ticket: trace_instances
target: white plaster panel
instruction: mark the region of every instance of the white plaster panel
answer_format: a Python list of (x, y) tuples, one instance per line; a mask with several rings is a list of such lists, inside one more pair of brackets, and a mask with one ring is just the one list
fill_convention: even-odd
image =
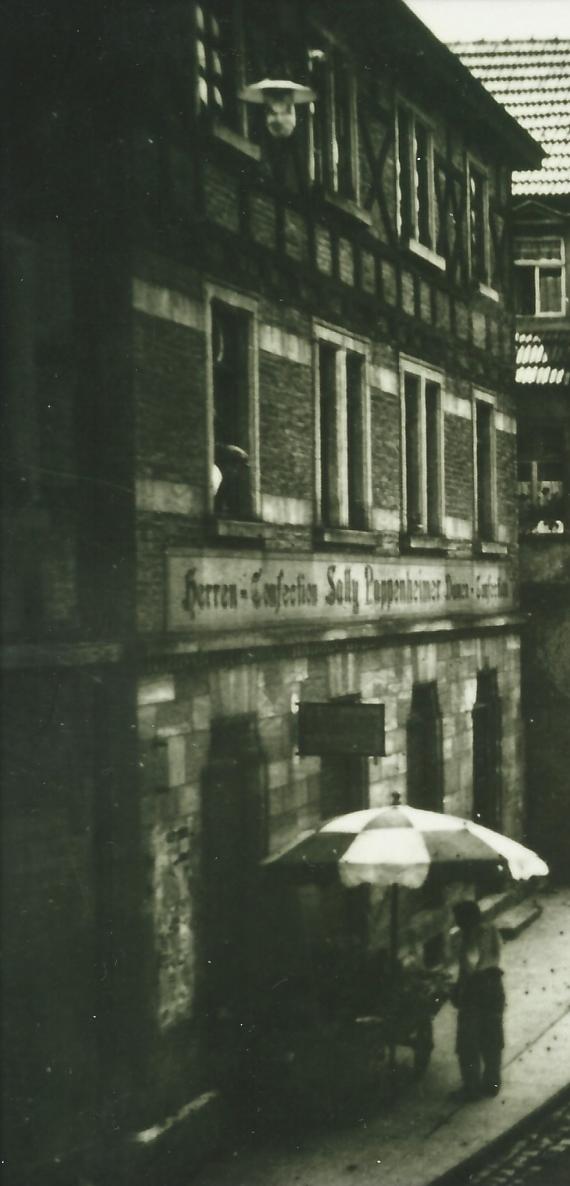
[(136, 480), (136, 500), (137, 508), (144, 511), (191, 515), (201, 514), (204, 510), (205, 502), (203, 492), (190, 484), (151, 479), (146, 478)]
[(261, 324), (259, 334), (259, 343), (260, 349), (277, 356), (310, 367), (312, 360), (312, 352), (310, 342), (275, 325)]
[(205, 327), (204, 308), (201, 303), (179, 292), (156, 285), (135, 277), (133, 281), (132, 294), (133, 307), (140, 312), (197, 330), (203, 331)]
[(371, 387), (383, 392), (393, 394), (398, 394), (399, 386), (399, 381), (397, 372), (387, 367), (375, 364), (370, 364), (368, 370), (369, 383)]
[(300, 525), (311, 525), (313, 518), (313, 512), (312, 505), (309, 500), (299, 498), (283, 497), (268, 495), (262, 495), (262, 517), (265, 522)]
[(473, 524), (471, 520), (457, 517), (444, 516), (444, 534), (449, 539), (473, 539)]
[(445, 390), (442, 394), (443, 408), (444, 412), (458, 416), (467, 420), (472, 420), (472, 405), (470, 400), (460, 398)]
[(137, 702), (139, 706), (149, 705), (175, 700), (175, 685), (173, 676), (166, 674), (162, 676), (154, 676), (141, 679), (139, 683), (137, 697)]

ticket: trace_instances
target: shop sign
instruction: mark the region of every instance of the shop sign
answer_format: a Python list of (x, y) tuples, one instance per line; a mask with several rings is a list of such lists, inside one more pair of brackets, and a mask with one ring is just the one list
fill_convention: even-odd
[(300, 755), (344, 755), (385, 756), (384, 704), (376, 703), (339, 704), (332, 702), (300, 702), (298, 714), (298, 746)]
[(513, 606), (512, 582), (506, 564), (468, 560), (447, 561), (404, 557), (382, 562), (330, 555), (303, 555), (291, 553), (212, 553), (184, 550), (167, 553), (167, 630), (197, 633), (253, 629), (290, 625), (328, 624), (332, 626), (366, 621), (482, 614), (505, 611)]

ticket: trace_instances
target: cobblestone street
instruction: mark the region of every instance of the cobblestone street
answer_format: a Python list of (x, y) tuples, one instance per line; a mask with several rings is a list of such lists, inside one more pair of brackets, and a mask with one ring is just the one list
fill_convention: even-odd
[(505, 1146), (479, 1170), (474, 1169), (453, 1181), (454, 1186), (531, 1186), (566, 1186), (570, 1180), (570, 1094), (565, 1099)]

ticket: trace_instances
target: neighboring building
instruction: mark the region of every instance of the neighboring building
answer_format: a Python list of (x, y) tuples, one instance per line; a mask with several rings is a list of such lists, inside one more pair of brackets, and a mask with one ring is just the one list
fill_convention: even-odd
[(540, 171), (513, 173), (513, 197), (517, 331), (516, 395), (519, 445), (518, 468), (521, 543), (521, 605), (530, 615), (525, 637), (523, 672), (527, 727), (528, 785), (528, 830), (532, 843), (541, 848), (557, 875), (567, 878), (570, 852), (566, 822), (570, 788), (570, 520), (570, 40), (550, 40), (486, 42), (454, 46), (464, 62), (509, 112), (541, 142), (546, 154)]
[[(204, 1), (151, 7), (136, 0), (116, 11), (95, 3), (78, 22), (65, 4), (28, 26), (17, 6), (11, 19), (12, 83), (18, 115), (5, 148), (5, 517), (4, 774), (6, 1163), (12, 1183), (96, 1177), (99, 1163), (114, 1183), (140, 1176), (149, 1157), (163, 1182), (188, 1131), (184, 1170), (216, 1142), (222, 1103), (240, 1060), (240, 1018), (253, 1008), (255, 983), (281, 959), (293, 968), (303, 922), (324, 946), (348, 905), (352, 926), (367, 927), (361, 894), (305, 893), (274, 899), (259, 878), (258, 861), (328, 815), (400, 795), (417, 805), (470, 815), (520, 836), (523, 804), (511, 287), (510, 170), (538, 166), (541, 150), (399, 0), (331, 4)], [(238, 88), (275, 71), (315, 87), (289, 141), (268, 137), (260, 110), (237, 101)], [(402, 919), (432, 961), (443, 948), (448, 916), (444, 902), (409, 893)], [(308, 701), (324, 705), (319, 719), (298, 753), (298, 717)], [(385, 943), (383, 903), (371, 901), (370, 943)]]

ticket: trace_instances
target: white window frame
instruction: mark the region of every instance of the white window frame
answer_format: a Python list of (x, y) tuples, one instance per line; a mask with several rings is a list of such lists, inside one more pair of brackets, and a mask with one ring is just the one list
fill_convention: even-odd
[[(438, 526), (437, 537), (444, 536), (445, 507), (444, 434), (445, 372), (430, 367), (408, 356), (401, 356), (400, 363), (401, 456), (401, 503), (402, 513), (401, 528), (403, 533), (417, 537), (434, 538), (434, 532), (428, 528), (428, 480), (426, 414), (426, 383), (430, 382), (438, 385), (436, 456), (436, 497)], [(418, 480), (420, 523), (411, 530), (408, 521), (408, 498), (406, 401), (406, 375), (412, 375), (420, 380), (419, 415), (419, 428), (420, 448)]]
[[(515, 239), (515, 252), (517, 243), (525, 239), (550, 240), (557, 239), (560, 243), (561, 252), (559, 260), (545, 257), (527, 258), (522, 259), (515, 256), (515, 268), (526, 268), (534, 270), (534, 283), (535, 309), (534, 313), (516, 313), (521, 317), (546, 318), (559, 318), (564, 315), (566, 305), (565, 244), (563, 236), (556, 234), (540, 234), (536, 235), (517, 235)], [(560, 291), (560, 309), (555, 311), (541, 311), (540, 306), (540, 274), (541, 268), (552, 270), (560, 265), (561, 280)]]
[[(473, 456), (473, 511), (474, 537), (481, 542), (496, 542), (498, 538), (497, 473), (497, 404), (496, 396), (482, 389), (474, 388), (472, 394), (472, 420), (473, 434), (472, 438)], [(489, 506), (489, 523), (490, 531), (489, 535), (482, 535), (479, 519), (479, 470), (477, 456), (478, 439), (477, 434), (477, 404), (486, 405), (490, 410), (489, 473), (489, 488), (488, 492)]]
[[(436, 209), (434, 125), (424, 114), (403, 98), (397, 97), (396, 101), (395, 124), (396, 201), (397, 230), (400, 240), (405, 236), (401, 212), (402, 197), (401, 192), (400, 135), (400, 111), (404, 110), (409, 118), (411, 133), (410, 137), (408, 165), (411, 190), (411, 207), (410, 211), (411, 233), (405, 243), (412, 252), (432, 263), (443, 271), (446, 266), (446, 261), (436, 250), (437, 237), (436, 218)], [(415, 149), (417, 121), (421, 124), (427, 134), (428, 156), (428, 217), (430, 245), (420, 242), (419, 231), (419, 215), (417, 199), (418, 185), (418, 173)]]
[(467, 226), (467, 246), (469, 275), (473, 278), (473, 258), (471, 234), (471, 173), (475, 172), (480, 175), (483, 181), (483, 223), (484, 279), (477, 280), (480, 291), (495, 300), (499, 299), (498, 294), (492, 285), (491, 227), (490, 222), (490, 191), (489, 170), (475, 157), (468, 154), (466, 162), (466, 174), (467, 196), (466, 204)]
[[(372, 518), (371, 420), (370, 375), (370, 343), (366, 340), (347, 335), (335, 328), (320, 323), (313, 326), (314, 413), (315, 429), (315, 466), (314, 477), (315, 499), (315, 521), (325, 528), (368, 531)], [(357, 354), (362, 360), (361, 382), (362, 472), (362, 506), (363, 522), (361, 528), (356, 528), (349, 521), (348, 431), (347, 354)], [(330, 521), (323, 521), (323, 497), (322, 484), (320, 350), (321, 345), (331, 346), (336, 350), (335, 393), (335, 459), (331, 497), (332, 504)]]
[(207, 460), (206, 481), (206, 505), (209, 513), (214, 514), (215, 491), (213, 483), (215, 439), (214, 430), (214, 376), (212, 304), (216, 301), (248, 315), (248, 326), (249, 332), (247, 356), (248, 414), (248, 453), (250, 473), (250, 509), (252, 518), (259, 518), (261, 505), (260, 484), (259, 411), (259, 323), (257, 299), (216, 284), (208, 283), (205, 289), (206, 367)]

